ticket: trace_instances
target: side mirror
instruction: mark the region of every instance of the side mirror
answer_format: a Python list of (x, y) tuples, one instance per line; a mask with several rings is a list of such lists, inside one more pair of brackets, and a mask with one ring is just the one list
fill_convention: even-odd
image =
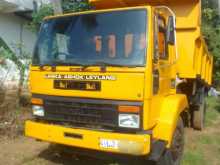
[(168, 44), (173, 45), (175, 45), (175, 18), (173, 16), (169, 16), (168, 20), (167, 29), (166, 39)]

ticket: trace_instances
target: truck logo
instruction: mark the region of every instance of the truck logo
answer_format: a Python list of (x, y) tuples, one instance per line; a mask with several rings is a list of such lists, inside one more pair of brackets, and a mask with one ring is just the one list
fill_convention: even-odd
[(62, 74), (46, 74), (45, 77), (47, 79), (62, 79), (77, 80), (103, 80), (114, 81), (116, 80), (116, 76), (110, 75), (78, 75)]

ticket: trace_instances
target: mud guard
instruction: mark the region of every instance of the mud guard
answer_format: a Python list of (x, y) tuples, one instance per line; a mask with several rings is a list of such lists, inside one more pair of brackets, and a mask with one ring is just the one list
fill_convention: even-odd
[(158, 119), (157, 124), (153, 130), (153, 137), (156, 139), (163, 140), (167, 142), (167, 147), (169, 148), (171, 144), (174, 131), (175, 131), (177, 123), (181, 113), (186, 110), (187, 110), (189, 106), (188, 103), (187, 98), (185, 95), (179, 94), (174, 95), (168, 96), (164, 98), (160, 112), (160, 115)]

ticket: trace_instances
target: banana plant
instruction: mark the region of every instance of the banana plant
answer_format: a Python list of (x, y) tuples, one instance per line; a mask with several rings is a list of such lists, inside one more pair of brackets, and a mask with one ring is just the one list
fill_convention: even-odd
[[(3, 64), (5, 60), (9, 60), (13, 62), (18, 70), (19, 71), (19, 75), (18, 92), (18, 101), (19, 101), (24, 83), (25, 79), (25, 73), (29, 66), (30, 62), (31, 55), (24, 51), (23, 46), (22, 44), (17, 44), (13, 46), (14, 48), (14, 50), (13, 52), (7, 45), (0, 37), (0, 58)], [(9, 68), (7, 68), (7, 74), (9, 73), (11, 69)], [(5, 79), (1, 81), (1, 83), (5, 83), (3, 82), (5, 81), (7, 76), (5, 76)], [(15, 50), (15, 52), (20, 52), (18, 53), (14, 53)], [(3, 86), (2, 84), (1, 86)]]

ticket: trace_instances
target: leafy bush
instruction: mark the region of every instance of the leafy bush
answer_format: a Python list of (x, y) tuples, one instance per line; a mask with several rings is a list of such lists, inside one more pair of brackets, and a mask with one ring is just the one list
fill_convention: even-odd
[(214, 82), (216, 86), (219, 86), (220, 78), (220, 17), (218, 14), (218, 9), (216, 8), (217, 6), (214, 2), (214, 1), (207, 0), (203, 0), (203, 33), (207, 42), (209, 50), (214, 57)]
[(33, 31), (37, 31), (39, 29), (40, 25), (45, 17), (51, 15), (53, 15), (53, 9), (52, 5), (42, 5), (36, 13), (35, 11), (32, 15), (33, 19), (33, 21), (28, 25), (31, 30)]
[(88, 1), (84, 0), (79, 1), (71, 0), (63, 0), (62, 6), (64, 11), (64, 13), (77, 12), (88, 10), (91, 8), (90, 3), (89, 5)]

